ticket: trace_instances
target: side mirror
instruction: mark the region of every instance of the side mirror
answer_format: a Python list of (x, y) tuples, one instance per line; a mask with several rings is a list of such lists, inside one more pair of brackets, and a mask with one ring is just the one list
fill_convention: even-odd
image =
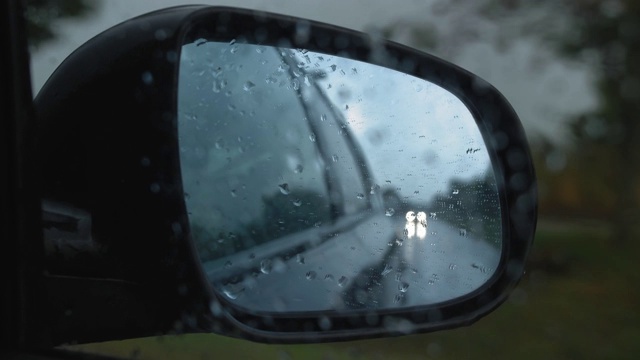
[(432, 56), (375, 37), (306, 20), (230, 8), (188, 6), (154, 12), (116, 26), (88, 42), (65, 61), (45, 85), (35, 101), (40, 123), (38, 143), (43, 183), (43, 218), (47, 257), (49, 310), (55, 343), (96, 341), (173, 332), (212, 332), (270, 342), (326, 341), (430, 331), (470, 324), (499, 306), (520, 279), (535, 229), (537, 200), (534, 172), (526, 141), (516, 114), (498, 91), (476, 76)]

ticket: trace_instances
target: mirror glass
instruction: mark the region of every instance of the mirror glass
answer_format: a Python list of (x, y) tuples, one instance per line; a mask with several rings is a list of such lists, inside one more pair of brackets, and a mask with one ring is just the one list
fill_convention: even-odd
[(381, 309), (434, 304), (469, 294), (487, 282), (499, 264), (502, 248), (502, 225), (498, 191), (488, 152), (472, 114), (458, 98), (437, 85), (394, 70), (349, 59), (304, 50), (198, 40), (181, 47), (178, 101), (178, 130), (182, 179), (191, 235), (211, 287), (229, 301), (250, 311), (267, 313), (361, 309)]

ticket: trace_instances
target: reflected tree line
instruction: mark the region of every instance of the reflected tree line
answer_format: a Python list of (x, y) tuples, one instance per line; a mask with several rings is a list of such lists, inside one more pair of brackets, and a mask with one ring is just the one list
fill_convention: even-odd
[[(210, 261), (258, 246), (287, 236), (330, 224), (332, 220), (330, 214), (330, 205), (325, 196), (310, 190), (298, 190), (287, 195), (277, 193), (263, 197), (261, 202), (262, 214), (238, 230), (231, 231), (222, 224), (209, 224), (191, 223), (192, 237), (202, 261)], [(406, 211), (418, 209), (428, 210), (431, 221), (436, 219), (447, 223), (458, 231), (460, 236), (467, 237), (486, 242), (495, 247), (500, 248), (502, 239), (501, 226), (502, 221), (499, 197), (494, 177), (490, 171), (483, 176), (466, 181), (453, 179), (448, 189), (436, 196), (428, 204), (420, 204), (402, 200), (399, 194), (392, 190), (383, 191), (383, 199), (386, 208), (394, 206), (397, 216), (403, 216)]]

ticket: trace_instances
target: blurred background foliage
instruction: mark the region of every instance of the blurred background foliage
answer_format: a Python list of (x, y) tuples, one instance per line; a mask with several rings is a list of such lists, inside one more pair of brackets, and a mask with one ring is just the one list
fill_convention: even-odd
[[(524, 41), (536, 43), (542, 53), (552, 53), (552, 57), (535, 58), (532, 71), (559, 61), (588, 69), (597, 101), (595, 108), (564, 118), (567, 132), (560, 140), (537, 133), (528, 133), (539, 182), (540, 221), (526, 276), (506, 304), (471, 327), (431, 334), (333, 344), (283, 346), (257, 344), (211, 335), (153, 338), (76, 346), (76, 350), (147, 359), (203, 359), (227, 357), (294, 359), (298, 358), (337, 359), (397, 358), (402, 359), (514, 358), (531, 359), (635, 358), (640, 351), (640, 316), (637, 310), (640, 300), (636, 255), (640, 250), (640, 147), (640, 2), (633, 0), (478, 0), (436, 0), (431, 10), (435, 16), (449, 18), (448, 25), (443, 28), (431, 23), (406, 21), (388, 24), (374, 29), (384, 36), (430, 52), (455, 63), (458, 55), (469, 44), (488, 43), (502, 53)], [(27, 0), (27, 14), (32, 51), (56, 37), (57, 19), (87, 16), (98, 8), (98, 2), (78, 0)], [(541, 119), (522, 117), (524, 125)], [(538, 101), (533, 94), (528, 102)]]
[(55, 28), (56, 22), (62, 19), (75, 18), (86, 16), (96, 9), (98, 2), (87, 0), (25, 0), (25, 17), (27, 21), (27, 29), (30, 46), (35, 49), (44, 42), (54, 40), (57, 35)]

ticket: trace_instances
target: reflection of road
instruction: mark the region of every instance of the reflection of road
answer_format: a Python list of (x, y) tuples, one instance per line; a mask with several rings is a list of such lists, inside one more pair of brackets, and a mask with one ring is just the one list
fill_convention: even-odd
[(247, 273), (215, 285), (237, 304), (256, 311), (309, 311), (348, 308), (380, 308), (432, 304), (464, 295), (482, 285), (492, 274), (499, 261), (499, 250), (483, 241), (471, 237), (443, 222), (429, 219), (424, 239), (404, 233), (406, 219), (396, 219), (380, 216), (361, 223), (350, 231), (341, 233), (317, 247), (304, 252), (288, 260), (269, 259), (270, 266), (262, 272)]
[[(498, 263), (500, 254), (497, 249), (480, 240), (467, 237), (466, 232), (453, 228), (448, 223), (437, 221), (430, 221), (426, 227), (426, 236), (422, 239), (416, 236), (395, 243), (394, 249), (372, 267), (380, 270), (379, 274), (383, 274), (375, 284), (381, 290), (369, 289), (365, 307), (377, 306), (382, 307), (425, 305), (445, 301), (467, 294), (480, 286), (489, 279)], [(362, 298), (362, 290), (356, 282), (352, 291), (357, 296), (351, 296), (352, 306), (359, 307), (358, 295)], [(419, 223), (417, 233), (421, 231)]]

